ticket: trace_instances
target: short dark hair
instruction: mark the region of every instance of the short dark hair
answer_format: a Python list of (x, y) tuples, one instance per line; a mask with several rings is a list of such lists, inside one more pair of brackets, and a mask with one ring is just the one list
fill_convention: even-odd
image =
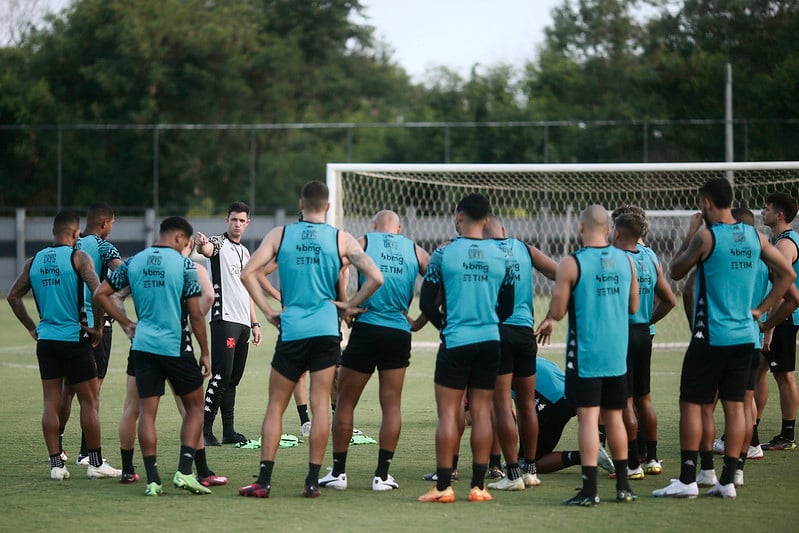
[(477, 221), (487, 218), (491, 213), (490, 204), (488, 200), (484, 195), (477, 193), (470, 193), (459, 202), (456, 207), (456, 213), (464, 213), (469, 219)]
[(636, 240), (640, 238), (644, 235), (644, 230), (646, 226), (646, 222), (644, 218), (638, 214), (630, 212), (619, 215), (614, 222), (614, 226), (616, 230), (625, 235)]
[(301, 195), (304, 202), (311, 211), (321, 211), (325, 208), (329, 200), (329, 190), (326, 184), (318, 180), (314, 180), (304, 184)]
[(53, 235), (59, 235), (70, 231), (75, 227), (80, 227), (80, 219), (78, 214), (69, 210), (61, 210), (55, 217), (53, 223)]
[(178, 216), (171, 216), (173, 217), (168, 217), (163, 220), (160, 225), (160, 234), (163, 235), (170, 232), (177, 231), (184, 233), (186, 237), (191, 237), (194, 233), (193, 227), (185, 218)]
[(626, 204), (616, 208), (611, 214), (611, 218), (614, 224), (619, 217), (625, 214), (634, 214), (641, 217), (644, 225), (641, 237), (645, 237), (649, 231), (649, 225), (645, 210), (637, 205)]
[(732, 215), (736, 221), (745, 223), (746, 224), (754, 226), (754, 222), (755, 218), (753, 212), (747, 208), (741, 207), (736, 207), (731, 210)]
[(249, 219), (250, 214), (250, 210), (249, 206), (245, 203), (240, 201), (234, 201), (229, 205), (228, 210), (228, 216), (233, 212), (241, 213), (245, 213)]
[(768, 195), (766, 198), (766, 204), (771, 204), (783, 213), (785, 222), (790, 223), (793, 221), (797, 214), (798, 207), (796, 199), (789, 194), (784, 192), (777, 192)]
[(112, 219), (116, 216), (113, 209), (108, 203), (98, 202), (89, 206), (87, 210), (87, 225), (92, 226), (98, 225), (107, 219)]
[(726, 178), (720, 177), (708, 179), (699, 189), (700, 196), (709, 199), (718, 209), (731, 208), (733, 199), (733, 190), (731, 184)]

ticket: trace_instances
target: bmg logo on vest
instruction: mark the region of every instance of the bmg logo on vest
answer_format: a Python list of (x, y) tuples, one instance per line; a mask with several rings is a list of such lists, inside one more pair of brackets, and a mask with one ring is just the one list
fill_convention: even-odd
[(730, 262), (730, 269), (732, 270), (753, 269), (753, 264), (751, 260), (752, 254), (752, 249), (742, 249), (730, 248), (730, 255), (735, 258), (746, 258), (746, 260), (735, 260)]

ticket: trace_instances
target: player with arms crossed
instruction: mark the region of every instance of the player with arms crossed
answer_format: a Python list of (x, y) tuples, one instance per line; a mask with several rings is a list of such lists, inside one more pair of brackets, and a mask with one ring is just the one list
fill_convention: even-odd
[[(272, 325), (280, 329), (269, 379), (269, 397), (262, 428), (261, 462), (258, 479), (253, 483), (238, 490), (241, 496), (265, 498), (270, 496), (272, 472), (282, 430), (282, 418), (300, 376), (310, 370), (310, 398), (314, 421), (311, 428), (309, 452), (309, 468), (303, 494), (311, 499), (320, 495), (318, 479), (330, 430), (329, 414), (327, 408), (340, 351), (339, 313), (347, 321), (364, 310), (357, 308), (383, 284), (383, 277), (378, 268), (351, 235), (325, 223), (325, 217), (329, 207), (329, 190), (323, 182), (311, 181), (303, 187), (300, 203), (302, 220), (270, 231), (245, 267), (241, 279), (253, 299)], [(345, 257), (366, 277), (364, 282), (349, 302), (335, 302), (340, 270)], [(267, 301), (258, 279), (264, 275), (263, 270), (273, 259), (277, 260), (281, 283), (282, 311), (275, 311)]]
[[(695, 498), (698, 494), (696, 467), (703, 430), (703, 406), (713, 403), (717, 394), (722, 403), (725, 419), (725, 455), (721, 478), (707, 494), (727, 498), (735, 498), (734, 477), (745, 432), (744, 398), (754, 350), (755, 334), (752, 321), (777, 304), (795, 278), (794, 272), (778, 250), (752, 227), (735, 220), (731, 212), (733, 193), (730, 183), (724, 178), (711, 178), (699, 188), (700, 211), (691, 218), (689, 230), (678, 253), (672, 261), (670, 270), (673, 280), (683, 279), (696, 265), (693, 329), (692, 337), (683, 362), (680, 389), (680, 430), (681, 470), (679, 478), (666, 487), (653, 492), (653, 496)], [(755, 309), (751, 309), (752, 293), (757, 274), (756, 263), (759, 257), (771, 268), (773, 279), (772, 289)]]

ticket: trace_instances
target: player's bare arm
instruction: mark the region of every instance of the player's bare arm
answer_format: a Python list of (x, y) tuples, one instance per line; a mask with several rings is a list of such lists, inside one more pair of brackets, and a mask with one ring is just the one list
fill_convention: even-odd
[[(84, 282), (92, 293), (96, 290), (100, 283), (99, 279), (95, 271), (93, 262), (90, 256), (81, 250), (76, 250), (72, 256), (72, 262), (79, 276)], [(93, 306), (93, 328), (84, 328), (92, 338), (92, 346), (96, 346), (100, 343), (102, 336), (104, 317), (103, 309), (98, 306)]]
[[(796, 275), (787, 258), (775, 247), (769, 243), (765, 236), (759, 234), (761, 246), (761, 258), (768, 266), (771, 274), (772, 288), (763, 300), (752, 312), (753, 317), (757, 320), (770, 309), (777, 307), (782, 299), (794, 282)], [(794, 293), (791, 297), (786, 299), (787, 303), (778, 310), (780, 314), (785, 314), (782, 319), (792, 312)], [(780, 318), (775, 311), (767, 322)], [(771, 325), (777, 325), (776, 321)]]
[(632, 259), (628, 255), (628, 259), (631, 270), (632, 277), (630, 287), (630, 293), (629, 298), (628, 311), (631, 315), (638, 311), (640, 304), (640, 287), (638, 281), (637, 272)]
[(669, 313), (676, 305), (676, 298), (668, 283), (665, 278), (660, 265), (656, 265), (657, 277), (655, 288), (654, 288), (656, 300), (651, 319), (651, 323), (656, 323)]
[(264, 314), (268, 322), (276, 327), (280, 325), (280, 311), (273, 310), (263, 292), (258, 278), (265, 276), (264, 271), (265, 267), (276, 258), (283, 232), (283, 227), (281, 226), (273, 229), (267, 234), (258, 248), (251, 256), (241, 273), (241, 280), (255, 304)]
[(23, 301), (23, 297), (31, 290), (30, 277), (30, 270), (33, 259), (28, 259), (25, 264), (22, 271), (12, 285), (7, 296), (7, 301), (16, 317), (29, 333), (34, 340), (38, 340), (36, 329), (36, 324), (28, 313)]
[(213, 255), (214, 247), (206, 235), (200, 232), (197, 232), (196, 243), (196, 251), (200, 254), (204, 256), (209, 258)]
[(346, 257), (353, 266), (364, 276), (365, 280), (356, 293), (346, 302), (335, 301), (343, 319), (349, 323), (354, 315), (364, 311), (357, 307), (383, 285), (383, 276), (376, 264), (364, 251), (360, 244), (348, 233), (341, 232), (339, 236), (339, 244), (342, 251), (342, 257)]
[(702, 229), (690, 236), (691, 232), (686, 237), (679, 251), (670, 264), (670, 275), (673, 280), (679, 280), (685, 277), (698, 262), (705, 258), (709, 254), (712, 244), (712, 238), (709, 230)]
[(558, 264), (556, 261), (544, 254), (541, 250), (534, 246), (528, 244), (527, 246), (532, 260), (533, 267), (540, 272), (546, 277), (551, 280), (555, 280)]
[(128, 318), (122, 305), (117, 305), (112, 297), (115, 293), (115, 288), (105, 279), (94, 292), (92, 296), (92, 301), (93, 307), (101, 308), (110, 316), (117, 321), (126, 333), (129, 338), (132, 338), (135, 332), (136, 323)]
[(566, 315), (571, 291), (577, 280), (578, 270), (576, 260), (573, 256), (567, 256), (558, 264), (552, 296), (548, 311), (544, 319), (534, 333), (540, 344), (550, 344), (555, 322), (560, 320)]
[(269, 280), (267, 276), (277, 270), (277, 263), (273, 260), (264, 268), (261, 275), (257, 279), (261, 287), (267, 294), (278, 302), (282, 302), (282, 297), (280, 293)]

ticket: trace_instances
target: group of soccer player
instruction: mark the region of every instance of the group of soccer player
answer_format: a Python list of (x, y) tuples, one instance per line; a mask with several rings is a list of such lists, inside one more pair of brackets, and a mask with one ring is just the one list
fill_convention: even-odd
[[(272, 229), (252, 256), (240, 240), (251, 218), (247, 205), (236, 201), (228, 209), (226, 233), (206, 238), (180, 216), (163, 220), (157, 243), (124, 261), (106, 239), (114, 222), (113, 210), (103, 203), (90, 207), (83, 235), (76, 214), (61, 211), (53, 222), (54, 243), (29, 260), (7, 296), (14, 313), (35, 340), (44, 395), (43, 429), (53, 480), (69, 478), (61, 439), (74, 393), (80, 402), (83, 436), (79, 461), (87, 464), (89, 478), (118, 477), (124, 484), (138, 481), (132, 459), (136, 420), (149, 497), (164, 493), (157, 465), (156, 413), (168, 380), (182, 416), (180, 457), (173, 485), (199, 495), (229, 481), (209, 469), (204, 447), (248, 441), (234, 426), (235, 390), (244, 372), (249, 341), (258, 346), (262, 337), (255, 306), (279, 333), (271, 365), (268, 401), (261, 431), (261, 458), (256, 481), (239, 489), (240, 496), (268, 498), (285, 409), (307, 371), (310, 375), (309, 465), (302, 494), (318, 498), (322, 488), (347, 489), (346, 463), (356, 406), (371, 375), (377, 370), (382, 417), (372, 490), (389, 491), (400, 487), (389, 471), (400, 436), (402, 390), (411, 352), (411, 336), (428, 322), (441, 331), (434, 378), (437, 410), (435, 486), (417, 499), (421, 502), (453, 503), (459, 448), (465, 425), (464, 403), (471, 418), (472, 473), (468, 501), (491, 501), (490, 490), (518, 491), (541, 484), (539, 474), (581, 464), (583, 487), (566, 505), (591, 506), (598, 504), (598, 466), (616, 474), (616, 502), (634, 502), (630, 481), (663, 472), (657, 453), (657, 419), (650, 396), (650, 366), (654, 325), (677, 304), (657, 257), (645, 243), (648, 225), (643, 209), (625, 205), (611, 214), (599, 204), (586, 207), (579, 219), (580, 249), (557, 262), (535, 247), (508, 236), (485, 195), (469, 193), (454, 208), (455, 237), (429, 254), (403, 234), (399, 215), (386, 209), (374, 215), (371, 231), (359, 239), (326, 223), (330, 195), (326, 185), (315, 180), (302, 187), (299, 221)], [(799, 400), (794, 377), (799, 295), (796, 286), (799, 237), (789, 226), (797, 212), (796, 200), (780, 192), (767, 197), (762, 220), (774, 232), (773, 243), (733, 215), (731, 183), (722, 178), (708, 180), (699, 190), (700, 208), (668, 270), (675, 281), (690, 274), (694, 294), (689, 303), (692, 336), (683, 364), (680, 389), (680, 476), (653, 496), (696, 497), (699, 485), (710, 485), (709, 494), (733, 499), (743, 480), (743, 463), (761, 450), (756, 430), (767, 398), (766, 370), (771, 367), (779, 387), (783, 421), (781, 432), (761, 449), (795, 449), (794, 426)], [(107, 370), (112, 320), (116, 320), (131, 340), (125, 408), (119, 429), (122, 471), (107, 465), (100, 448), (99, 385)], [(568, 315), (565, 370), (536, 356), (537, 343), (550, 343), (555, 323)], [(533, 269), (554, 281), (549, 310), (536, 329), (533, 314)], [(713, 469), (713, 407), (721, 399), (725, 417), (724, 437), (714, 447), (726, 455), (719, 479)], [(577, 416), (579, 450), (554, 452), (563, 430), (571, 417)], [(280, 310), (273, 308), (264, 292), (272, 288), (265, 275), (276, 269), (280, 279)], [(21, 298), (32, 289), (40, 316), (38, 325), (29, 315)], [(326, 476), (320, 473), (332, 425), (334, 461)], [(350, 266), (358, 272), (357, 290), (348, 297), (343, 289)], [(488, 469), (499, 447), (506, 459), (507, 474)], [(419, 317), (407, 314), (420, 276)], [(193, 250), (210, 259), (210, 274), (188, 257)], [(222, 410), (222, 442), (212, 432), (217, 410)], [(122, 300), (130, 293), (137, 320), (127, 317)], [(345, 349), (341, 350), (341, 325), (352, 329)], [(336, 403), (331, 423), (328, 403), (335, 392)], [(599, 440), (606, 434), (612, 461)], [(205, 320), (211, 320), (210, 356)], [(639, 447), (645, 447), (644, 465), (639, 461)]]

